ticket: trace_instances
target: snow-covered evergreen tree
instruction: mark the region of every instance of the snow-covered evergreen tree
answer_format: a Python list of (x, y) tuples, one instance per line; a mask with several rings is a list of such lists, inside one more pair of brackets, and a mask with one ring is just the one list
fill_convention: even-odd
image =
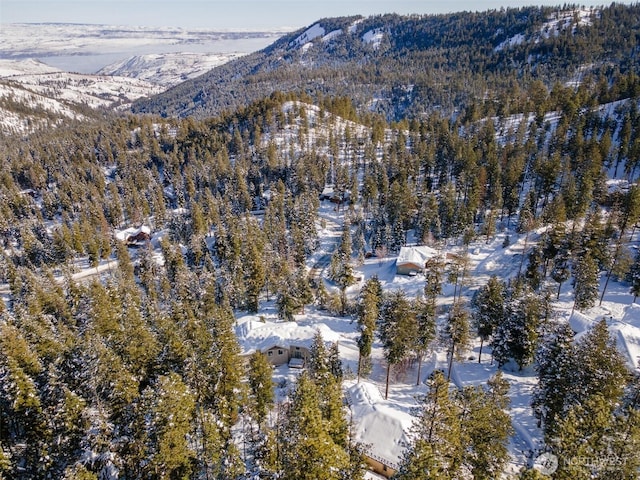
[(575, 297), (574, 306), (579, 310), (586, 310), (594, 306), (598, 298), (598, 289), (599, 285), (598, 276), (598, 265), (595, 260), (587, 250), (583, 255), (578, 256), (573, 266), (573, 288)]
[(541, 423), (546, 435), (551, 436), (557, 422), (566, 412), (571, 396), (572, 391), (576, 386), (576, 371), (579, 367), (573, 342), (574, 338), (574, 333), (568, 324), (562, 324), (557, 327), (544, 338), (536, 354), (536, 369), (538, 376), (538, 383), (535, 389), (532, 401), (532, 406), (537, 417)]
[(504, 322), (506, 293), (506, 284), (495, 276), (491, 276), (486, 285), (477, 290), (472, 300), (473, 311), (472, 316), (473, 322), (477, 333), (481, 341), (478, 360), (480, 364), (483, 345), (493, 334), (498, 325)]

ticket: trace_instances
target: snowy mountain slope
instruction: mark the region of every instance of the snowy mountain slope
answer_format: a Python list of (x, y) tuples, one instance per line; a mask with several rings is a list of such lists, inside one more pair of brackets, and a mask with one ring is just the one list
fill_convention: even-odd
[(3, 133), (17, 133), (21, 134), (41, 128), (53, 126), (65, 119), (82, 119), (83, 115), (64, 103), (57, 99), (35, 93), (28, 90), (17, 84), (7, 84), (0, 81), (0, 128)]
[(28, 60), (15, 61), (0, 60), (0, 78), (6, 78), (27, 75), (39, 75), (49, 73), (57, 73), (61, 70), (34, 59), (26, 59)]
[(169, 87), (203, 74), (217, 66), (264, 47), (280, 36), (282, 32), (184, 30), (179, 28), (158, 28), (71, 24), (45, 24), (3, 24), (0, 30), (0, 124), (4, 132), (25, 132), (55, 124), (63, 118), (81, 118), (77, 112), (82, 109), (85, 116), (88, 108), (124, 108), (135, 100), (160, 93)]
[(157, 94), (163, 91), (163, 87), (140, 80), (123, 77), (119, 77), (66, 73), (33, 60), (0, 60), (0, 124), (4, 133), (23, 133), (46, 126), (54, 125), (63, 119), (79, 119), (87, 115), (87, 107), (92, 109), (105, 108), (126, 108), (133, 101), (142, 97)]
[[(193, 116), (204, 118), (257, 101), (277, 89), (284, 92), (304, 90), (329, 95), (350, 97), (359, 112), (376, 112), (395, 120), (437, 111), (455, 115), (479, 101), (511, 95), (512, 87), (493, 77), (502, 78), (506, 73), (520, 79), (523, 72), (532, 71), (532, 79), (540, 80), (549, 88), (555, 82), (574, 85), (591, 75), (608, 75), (607, 65), (619, 64), (622, 72), (635, 67), (637, 51), (633, 40), (627, 45), (622, 38), (637, 38), (634, 9), (602, 7), (597, 9), (565, 7), (535, 7), (453, 15), (350, 17), (324, 18), (279, 39), (264, 49), (222, 65), (196, 79), (191, 79), (157, 97), (134, 103), (134, 112), (156, 113), (168, 116)], [(523, 80), (519, 87), (528, 92), (528, 80)], [(462, 85), (475, 85), (470, 90)]]
[(496, 46), (494, 50), (499, 51), (523, 44), (524, 42), (538, 43), (544, 39), (557, 37), (563, 32), (570, 29), (573, 33), (578, 26), (586, 27), (592, 25), (592, 17), (599, 15), (599, 10), (592, 8), (581, 8), (581, 9), (557, 11), (550, 15), (545, 23), (536, 31), (528, 35), (526, 32), (518, 33), (508, 38)]
[(100, 75), (118, 76), (134, 78), (165, 87), (169, 87), (180, 83), (188, 79), (196, 77), (222, 64), (240, 57), (245, 54), (240, 52), (226, 53), (196, 53), (185, 52), (181, 53), (150, 54), (133, 56), (127, 59), (106, 66), (97, 72)]

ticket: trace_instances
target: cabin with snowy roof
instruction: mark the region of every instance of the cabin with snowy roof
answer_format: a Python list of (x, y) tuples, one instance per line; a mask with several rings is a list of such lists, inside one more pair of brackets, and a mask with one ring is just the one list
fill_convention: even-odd
[(427, 262), (438, 255), (438, 252), (433, 248), (426, 246), (406, 246), (401, 248), (396, 261), (396, 273), (399, 275), (414, 275), (424, 272)]
[(247, 359), (258, 350), (266, 355), (269, 362), (274, 366), (287, 365), (292, 368), (304, 368), (310, 355), (310, 350), (315, 334), (319, 331), (326, 343), (338, 341), (337, 334), (323, 325), (301, 325), (295, 322), (280, 322), (262, 321), (255, 317), (246, 317), (240, 320), (235, 332), (241, 348), (241, 355)]
[(145, 225), (143, 225), (138, 228), (130, 228), (116, 232), (115, 236), (117, 240), (125, 242), (126, 245), (132, 247), (137, 247), (142, 246), (149, 242), (151, 238), (151, 228)]
[(366, 462), (371, 470), (387, 478), (392, 477), (398, 468), (407, 445), (411, 442), (408, 435), (414, 420), (413, 416), (393, 403), (383, 398), (377, 386), (369, 382), (361, 381), (348, 388), (345, 393), (352, 415), (354, 439), (362, 445)]

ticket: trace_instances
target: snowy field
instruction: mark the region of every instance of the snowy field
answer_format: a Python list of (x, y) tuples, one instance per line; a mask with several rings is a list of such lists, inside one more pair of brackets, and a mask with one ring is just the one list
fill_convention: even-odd
[[(171, 27), (131, 27), (112, 25), (97, 25), (43, 23), (39, 24), (3, 24), (0, 30), (0, 59), (18, 59), (35, 58), (49, 65), (65, 71), (89, 74), (97, 72), (108, 65), (117, 64), (136, 56), (155, 54), (173, 54), (187, 52), (192, 56), (199, 54), (210, 60), (218, 55), (245, 54), (259, 50), (271, 44), (285, 32), (281, 31), (215, 31), (199, 29), (186, 29)], [(183, 58), (168, 56), (178, 62), (185, 62)]]

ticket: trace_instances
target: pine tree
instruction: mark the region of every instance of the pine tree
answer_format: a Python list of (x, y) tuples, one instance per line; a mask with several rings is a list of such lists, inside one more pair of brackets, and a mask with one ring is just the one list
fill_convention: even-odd
[(435, 302), (430, 302), (422, 298), (416, 298), (413, 303), (416, 314), (416, 325), (417, 333), (414, 342), (413, 348), (416, 354), (418, 362), (416, 385), (420, 385), (422, 360), (436, 337), (436, 307)]
[(610, 455), (610, 444), (613, 434), (613, 412), (611, 404), (599, 394), (595, 394), (584, 399), (582, 403), (573, 405), (563, 418), (559, 419), (553, 438), (549, 441), (555, 455), (564, 460), (558, 463), (558, 468), (554, 474), (554, 478), (565, 480), (580, 478), (611, 478), (612, 473), (617, 471), (618, 465), (608, 465), (608, 458), (617, 463), (618, 459), (614, 455)]
[(414, 347), (418, 361), (418, 367), (416, 385), (420, 383), (422, 361), (425, 354), (436, 335), (437, 297), (442, 293), (442, 280), (444, 264), (439, 257), (434, 257), (427, 262), (425, 272), (424, 298), (417, 298), (414, 303), (416, 312), (417, 328), (417, 334)]
[(398, 363), (407, 358), (413, 345), (416, 334), (417, 326), (415, 310), (412, 307), (410, 302), (403, 291), (398, 290), (385, 295), (380, 311), (378, 327), (378, 334), (383, 346), (385, 359), (387, 363), (387, 369), (385, 393), (385, 398), (388, 397), (389, 380), (391, 368)]
[(309, 353), (309, 357), (306, 365), (311, 379), (317, 384), (324, 383), (330, 374), (330, 370), (326, 346), (323, 337), (319, 330), (317, 330), (313, 337)]
[(460, 360), (464, 351), (468, 348), (470, 341), (469, 315), (467, 310), (458, 303), (453, 306), (448, 318), (444, 333), (446, 339), (449, 344), (448, 353), (449, 359), (449, 363), (447, 375), (447, 381), (450, 377), (454, 358)]
[(44, 477), (50, 466), (49, 447), (52, 439), (38, 386), (35, 380), (43, 368), (41, 361), (17, 328), (11, 325), (0, 323), (0, 381), (2, 385), (0, 392), (0, 442), (8, 445), (25, 445), (24, 449), (19, 456), (13, 456), (8, 460), (12, 463), (7, 468), (10, 475), (19, 478), (35, 478)]
[(524, 468), (519, 474), (517, 478), (519, 480), (547, 480), (549, 477), (541, 472), (535, 468)]
[(260, 244), (253, 240), (247, 243), (243, 250), (245, 253), (246, 257), (243, 263), (245, 267), (246, 297), (246, 302), (247, 312), (256, 313), (259, 307), (259, 297), (261, 292), (264, 287), (266, 280), (266, 274), (264, 266), (263, 253)]
[(551, 274), (554, 281), (558, 283), (558, 288), (556, 298), (559, 298), (561, 290), (562, 284), (570, 278), (571, 274), (569, 267), (569, 263), (570, 253), (567, 246), (565, 244), (560, 250), (553, 261), (553, 268)]
[(628, 225), (635, 225), (640, 216), (640, 187), (637, 185), (632, 185), (626, 193), (623, 198), (619, 220), (619, 226), (620, 230), (619, 237), (616, 247), (613, 254), (613, 258), (609, 269), (607, 273), (605, 282), (602, 293), (600, 297), (600, 305), (601, 305), (611, 276), (617, 264), (620, 260), (620, 256), (622, 244), (626, 229)]
[(69, 466), (65, 471), (63, 478), (63, 480), (98, 480), (98, 476), (94, 473), (89, 471), (84, 465), (81, 464), (77, 465)]
[(598, 270), (607, 269), (611, 266), (611, 255), (609, 243), (609, 239), (611, 231), (604, 222), (600, 209), (596, 209), (588, 214), (586, 218), (584, 227), (580, 235), (580, 246), (582, 252), (587, 252), (596, 263)]
[(166, 376), (159, 377), (158, 382), (154, 389), (148, 388), (144, 394), (149, 410), (150, 450), (148, 454), (149, 462), (147, 467), (148, 471), (147, 475), (161, 479), (184, 478), (190, 475), (195, 454), (190, 446), (188, 437), (191, 429), (191, 424), (195, 411), (195, 403), (190, 391), (177, 374), (172, 373)]
[(459, 301), (467, 272), (467, 269), (469, 261), (468, 252), (465, 251), (463, 255), (457, 255), (454, 260), (450, 265), (450, 269), (448, 273), (448, 282), (454, 284), (453, 300), (455, 302)]
[[(569, 377), (572, 382), (564, 397), (564, 411), (557, 415), (552, 429), (547, 436), (547, 443), (553, 447), (555, 455), (572, 461), (560, 462), (555, 478), (604, 478), (611, 474), (610, 458), (615, 462), (614, 471), (624, 470), (637, 472), (637, 462), (625, 458), (628, 445), (640, 441), (636, 416), (634, 412), (620, 407), (624, 392), (631, 378), (624, 359), (617, 349), (615, 343), (608, 331), (606, 322), (603, 320), (597, 323), (576, 342), (574, 349), (575, 354), (573, 374)], [(583, 459), (602, 459), (598, 462), (586, 461)], [(553, 392), (554, 397), (562, 392)]]
[(314, 382), (318, 392), (318, 400), (323, 419), (327, 422), (327, 430), (336, 444), (346, 448), (348, 427), (344, 416), (341, 386), (342, 378), (342, 368), (338, 351), (337, 344), (333, 343), (328, 349), (319, 330), (314, 336), (307, 365), (307, 370), (310, 380)]
[(327, 353), (328, 357), (328, 361), (329, 371), (338, 382), (342, 381), (344, 374), (342, 363), (340, 358), (338, 342), (336, 341), (330, 345)]
[(419, 399), (420, 404), (418, 413), (411, 430), (411, 442), (402, 458), (397, 472), (394, 478), (401, 480), (423, 480), (452, 479), (457, 478), (462, 466), (464, 449), (462, 442), (460, 419), (462, 411), (451, 396), (448, 382), (441, 371), (435, 370), (427, 381), (428, 391), (424, 397)]
[(286, 287), (278, 292), (276, 300), (276, 305), (279, 318), (288, 321), (294, 321), (294, 314), (299, 310), (299, 304), (297, 299), (294, 294), (293, 289)]
[(542, 297), (532, 292), (527, 285), (518, 282), (509, 293), (505, 306), (505, 313), (502, 321), (496, 326), (492, 339), (493, 356), (498, 363), (499, 369), (511, 359), (515, 360), (521, 370), (533, 360), (538, 344), (540, 335), (543, 331), (549, 314), (547, 307), (546, 297)]
[(635, 303), (637, 298), (640, 293), (640, 249), (636, 254), (633, 264), (631, 266), (630, 271), (628, 275), (631, 285), (630, 292), (633, 296), (633, 302)]
[(581, 388), (573, 390), (572, 402), (579, 403), (584, 399), (597, 394), (601, 395), (605, 400), (614, 404), (619, 400), (629, 379), (629, 372), (624, 358), (617, 348), (615, 339), (610, 334), (604, 318), (592, 326), (580, 339), (576, 344), (576, 355), (579, 360), (580, 368), (576, 369), (577, 376), (576, 382)]
[(237, 421), (240, 397), (237, 393), (241, 391), (241, 369), (238, 369), (240, 348), (233, 328), (234, 318), (232, 311), (228, 308), (219, 306), (212, 302), (213, 293), (208, 293), (202, 313), (207, 321), (206, 325), (211, 332), (213, 341), (211, 351), (214, 357), (211, 361), (209, 377), (209, 383), (207, 387), (208, 395), (211, 405), (222, 428), (222, 437), (226, 439), (232, 425)]
[(349, 468), (350, 459), (346, 451), (334, 442), (327, 430), (328, 421), (323, 419), (322, 412), (318, 402), (319, 394), (318, 389), (310, 377), (304, 371), (298, 378), (286, 415), (286, 419), (278, 434), (280, 446), (280, 454), (281, 470), (278, 478), (296, 480), (314, 480), (321, 478), (332, 480), (342, 480), (341, 472)]
[(464, 449), (463, 461), (475, 479), (491, 479), (500, 478), (509, 458), (508, 441), (513, 432), (510, 415), (504, 410), (509, 404), (508, 390), (510, 385), (502, 378), (503, 374), (499, 373), (488, 381), (488, 390), (481, 386), (473, 387), (465, 387), (458, 395), (462, 413), (461, 426)]
[(529, 235), (535, 224), (535, 215), (532, 211), (530, 206), (527, 205), (521, 209), (517, 229), (518, 233), (525, 233), (524, 245), (518, 272), (518, 276), (520, 276), (524, 260), (528, 245)]
[(346, 294), (346, 289), (355, 282), (355, 277), (351, 260), (352, 250), (352, 246), (350, 230), (350, 226), (347, 221), (343, 227), (341, 239), (339, 246), (333, 254), (331, 258), (329, 273), (330, 279), (336, 283), (340, 290), (341, 308), (342, 315), (346, 310), (347, 303)]
[(300, 307), (302, 315), (305, 313), (305, 305), (310, 304), (313, 300), (313, 294), (309, 280), (305, 270), (302, 266), (297, 271), (295, 275), (294, 288), (294, 293), (296, 300), (296, 302)]
[(512, 298), (507, 307), (507, 315), (509, 319), (511, 333), (510, 336), (509, 349), (510, 355), (518, 365), (520, 370), (532, 362), (539, 343), (539, 339), (544, 323), (546, 313), (542, 299), (533, 292), (526, 288), (521, 292), (516, 292), (515, 295), (520, 295)]
[(618, 470), (627, 478), (632, 478), (640, 468), (640, 458), (635, 454), (640, 446), (640, 371), (636, 370), (628, 383), (626, 391), (620, 406), (616, 410), (613, 430), (616, 432), (616, 437), (612, 444), (612, 449), (622, 465), (618, 465)]
[(575, 386), (576, 381), (575, 376), (578, 368), (577, 359), (573, 343), (574, 333), (568, 324), (561, 324), (545, 337), (536, 354), (536, 369), (538, 376), (538, 383), (535, 388), (532, 400), (532, 406), (536, 416), (542, 424), (546, 437), (552, 436), (556, 423), (565, 414), (570, 399), (570, 395)]
[(524, 275), (532, 289), (536, 292), (540, 287), (543, 279), (541, 270), (542, 262), (542, 252), (537, 246), (532, 248), (528, 256), (528, 261), (527, 268)]
[(265, 420), (268, 412), (274, 402), (273, 382), (272, 377), (273, 373), (271, 365), (264, 354), (260, 352), (256, 352), (250, 357), (249, 366), (247, 374), (251, 397), (253, 401), (256, 421), (260, 426)]
[(358, 374), (358, 378), (367, 371), (370, 357), (375, 336), (376, 323), (379, 316), (379, 312), (382, 300), (382, 288), (377, 276), (373, 276), (366, 281), (361, 290), (357, 312), (358, 328), (360, 335), (357, 340), (359, 351)]
[(482, 348), (485, 341), (489, 339), (493, 334), (498, 325), (503, 322), (505, 313), (506, 289), (506, 285), (495, 276), (491, 276), (486, 285), (480, 288), (474, 295), (472, 302), (474, 309), (472, 315), (473, 322), (481, 341), (479, 353), (478, 363), (481, 363)]
[(47, 373), (46, 384), (40, 386), (43, 410), (46, 414), (51, 431), (51, 437), (58, 440), (49, 444), (49, 456), (52, 464), (47, 468), (51, 476), (61, 477), (66, 467), (74, 462), (76, 454), (80, 450), (82, 437), (89, 426), (85, 414), (87, 403), (84, 399), (68, 388), (60, 371), (49, 365)]
[(334, 443), (346, 450), (349, 440), (348, 436), (349, 426), (344, 411), (344, 403), (342, 389), (342, 381), (331, 375), (322, 383), (318, 385), (320, 406), (322, 417), (326, 424), (325, 428)]

